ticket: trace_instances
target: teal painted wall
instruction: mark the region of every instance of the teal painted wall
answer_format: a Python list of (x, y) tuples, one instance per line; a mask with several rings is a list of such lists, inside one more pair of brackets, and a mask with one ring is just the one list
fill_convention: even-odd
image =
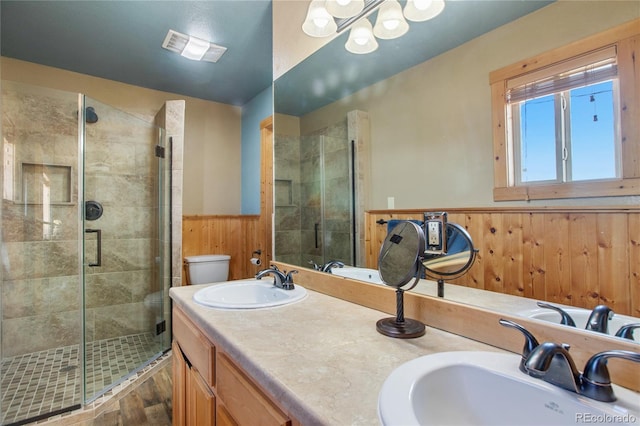
[(241, 214), (260, 214), (260, 161), (261, 157), (260, 146), (260, 122), (273, 114), (273, 94), (272, 85), (244, 105), (242, 109), (241, 140)]

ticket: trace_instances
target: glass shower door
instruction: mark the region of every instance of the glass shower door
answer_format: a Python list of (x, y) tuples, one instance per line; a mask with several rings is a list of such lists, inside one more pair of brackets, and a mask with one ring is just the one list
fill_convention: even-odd
[(301, 203), (302, 207), (301, 232), (302, 264), (306, 266), (309, 260), (317, 264), (323, 264), (331, 260), (339, 260), (348, 264), (354, 264), (354, 216), (353, 207), (354, 201), (352, 147), (347, 139), (322, 135), (302, 136), (300, 149)]
[(167, 211), (169, 204), (166, 171), (169, 159), (164, 155), (164, 130), (150, 123), (92, 99), (84, 97), (84, 135), (82, 159), (82, 219), (81, 224), (83, 259), (84, 337), (85, 382), (84, 401), (90, 401), (160, 355), (167, 345), (164, 300), (165, 281), (170, 276), (165, 259), (168, 236), (166, 232)]

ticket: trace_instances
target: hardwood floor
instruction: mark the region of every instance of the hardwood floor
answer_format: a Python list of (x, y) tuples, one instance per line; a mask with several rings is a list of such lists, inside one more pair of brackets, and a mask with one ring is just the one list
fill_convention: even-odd
[(171, 362), (164, 367), (119, 401), (119, 407), (103, 413), (92, 421), (88, 422), (87, 426), (159, 426), (170, 426), (172, 415), (172, 387)]

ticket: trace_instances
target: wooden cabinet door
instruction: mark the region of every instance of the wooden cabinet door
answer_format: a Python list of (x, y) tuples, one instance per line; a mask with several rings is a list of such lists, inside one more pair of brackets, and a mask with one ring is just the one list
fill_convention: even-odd
[(216, 402), (216, 426), (239, 426), (237, 422), (233, 418), (224, 405), (219, 399)]
[(242, 426), (291, 426), (291, 420), (270, 400), (268, 396), (259, 389), (246, 374), (241, 371), (226, 355), (218, 353), (216, 362), (217, 394), (235, 420)]
[(211, 388), (215, 386), (215, 348), (205, 335), (188, 317), (181, 309), (174, 307), (173, 312), (173, 334), (174, 338), (179, 344), (189, 363), (195, 367)]
[(215, 397), (211, 390), (196, 369), (192, 367), (189, 372), (189, 377), (187, 385), (187, 426), (215, 426)]
[(179, 346), (176, 341), (173, 341), (172, 346), (172, 365), (173, 385), (172, 408), (172, 426), (186, 426), (186, 386), (188, 370), (188, 367)]

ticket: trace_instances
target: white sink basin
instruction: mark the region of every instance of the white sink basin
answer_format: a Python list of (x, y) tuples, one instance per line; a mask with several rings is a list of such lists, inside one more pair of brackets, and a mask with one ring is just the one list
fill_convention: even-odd
[(273, 277), (267, 277), (260, 280), (253, 279), (247, 280), (240, 280), (211, 285), (196, 292), (193, 297), (195, 302), (210, 307), (225, 309), (251, 309), (266, 308), (289, 304), (297, 302), (305, 298), (307, 294), (307, 290), (296, 284), (294, 290), (284, 290), (273, 286)]
[(380, 277), (378, 270), (366, 268), (354, 267), (343, 267), (341, 268), (333, 268), (331, 273), (335, 275), (357, 280), (364, 281), (377, 284), (385, 284)]
[(613, 403), (605, 403), (589, 399), (551, 385), (541, 380), (530, 377), (519, 371), (520, 355), (485, 352), (462, 352), (438, 353), (421, 357), (403, 364), (391, 373), (384, 383), (379, 395), (378, 412), (382, 425), (422, 425), (565, 425), (586, 423), (615, 424), (636, 424), (640, 419), (640, 395), (614, 384), (614, 391), (619, 400)]
[[(560, 314), (552, 310), (543, 308), (538, 308), (520, 314), (530, 318), (560, 324), (561, 318)], [(585, 329), (591, 311), (586, 309), (560, 306), (562, 309), (569, 314), (576, 324), (576, 328)], [(608, 334), (613, 335), (624, 325), (640, 322), (638, 319), (622, 315), (614, 314), (613, 318), (608, 321)], [(635, 331), (634, 332), (634, 340), (640, 342), (640, 329)]]

